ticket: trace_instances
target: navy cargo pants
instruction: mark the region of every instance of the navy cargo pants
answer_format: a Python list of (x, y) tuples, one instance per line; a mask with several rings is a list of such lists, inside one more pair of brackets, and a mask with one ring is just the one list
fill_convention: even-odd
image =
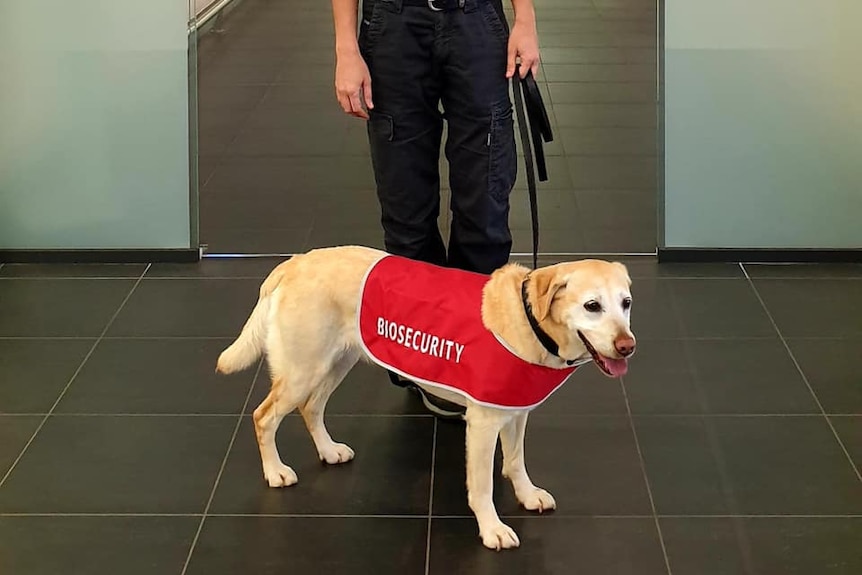
[[(370, 70), (374, 109), (369, 112), (368, 131), (372, 162), (382, 214), (385, 247), (390, 253), (433, 263), (487, 274), (507, 263), (513, 242), (508, 224), (509, 198), (516, 177), (517, 161), (511, 103), (506, 76), (508, 28), (498, 0), (371, 0), (364, 0), (359, 36), (360, 50)], [(448, 162), (452, 215), (448, 254), (437, 225), (440, 208), (439, 155), (444, 118), (449, 129), (444, 151)]]

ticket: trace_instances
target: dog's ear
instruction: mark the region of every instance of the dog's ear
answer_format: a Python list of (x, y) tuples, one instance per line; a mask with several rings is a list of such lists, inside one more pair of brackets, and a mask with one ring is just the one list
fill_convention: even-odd
[(624, 276), (629, 287), (631, 286), (632, 282), (630, 275), (627, 268), (623, 263), (614, 261), (616, 262), (612, 262), (612, 265), (622, 272)]
[(544, 320), (549, 315), (552, 303), (557, 293), (567, 285), (567, 278), (561, 275), (557, 269), (553, 268), (548, 268), (539, 270), (532, 274), (532, 280), (536, 301), (533, 309), (535, 317), (540, 321)]

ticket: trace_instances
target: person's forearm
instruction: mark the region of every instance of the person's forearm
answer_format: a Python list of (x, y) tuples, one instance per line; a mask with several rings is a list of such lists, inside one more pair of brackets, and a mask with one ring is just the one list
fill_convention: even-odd
[(533, 25), (535, 24), (535, 13), (533, 0), (511, 0), (515, 15), (516, 22), (519, 21)]
[(354, 53), (358, 52), (357, 28), (358, 8), (358, 0), (332, 0), (333, 15), (335, 28), (336, 46), (336, 54), (341, 54)]

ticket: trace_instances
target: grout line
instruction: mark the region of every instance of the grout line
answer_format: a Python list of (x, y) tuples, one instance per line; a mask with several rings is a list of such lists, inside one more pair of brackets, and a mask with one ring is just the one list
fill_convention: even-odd
[[(396, 519), (419, 520), (427, 519), (425, 514), (316, 514), (312, 513), (290, 514), (258, 513), (207, 513), (207, 517), (228, 518), (273, 518), (296, 519)], [(742, 514), (738, 515), (728, 514), (656, 514), (656, 518), (673, 520), (680, 519), (862, 519), (862, 514)], [(203, 517), (203, 513), (166, 513), (124, 512), (112, 513), (86, 512), (0, 512), (0, 517), (18, 518), (23, 517), (85, 517), (100, 518), (123, 517), (133, 518), (162, 517)], [(654, 515), (634, 514), (615, 515), (599, 514), (562, 514), (554, 513), (545, 515), (500, 515), (501, 519), (536, 520), (542, 521), (555, 520), (646, 520), (653, 519)], [(471, 515), (432, 515), (433, 519), (444, 520), (467, 520), (474, 521), (475, 517)]]
[(628, 419), (635, 445), (650, 504), (651, 510), (668, 575), (672, 575), (668, 554), (663, 535), (647, 470), (636, 428), (625, 384), (623, 378), (620, 378), (620, 384), (625, 402)]
[(12, 473), (49, 418), (53, 413), (65, 394), (82, 370), (84, 366), (92, 355), (100, 342), (121, 312), (142, 280), (151, 264), (147, 264), (143, 271), (133, 285), (114, 313), (110, 318), (99, 336), (95, 340), (71, 377), (37, 427), (31, 436), (9, 468), (0, 480), (0, 487), (1, 489), (5, 482)]
[(141, 278), (138, 276), (41, 276), (38, 275), (34, 276), (6, 276), (0, 277), (0, 281), (17, 281), (24, 280), (47, 281), (82, 281), (87, 280), (110, 281), (127, 281)]
[(438, 422), (436, 416), (434, 420), (432, 446), (432, 451), (429, 494), (428, 514), (426, 547), (425, 570), (425, 575), (430, 575), (431, 533), (433, 512), (433, 502), (435, 475), (437, 438)]
[[(697, 418), (701, 419), (734, 418), (799, 418), (822, 417), (822, 412), (799, 413), (710, 413), (684, 412), (686, 413), (633, 413), (633, 417), (644, 419), (649, 418)], [(109, 413), (55, 412), (50, 414), (54, 417), (214, 417), (251, 417), (251, 413), (176, 413), (172, 412), (158, 413), (143, 413), (125, 412)], [(432, 414), (396, 414), (358, 413), (350, 414), (328, 413), (327, 417), (337, 418), (426, 419), (437, 418)], [(541, 419), (596, 419), (600, 418), (617, 419), (625, 416), (620, 413), (564, 413), (550, 414), (537, 413), (532, 416)], [(49, 414), (44, 412), (0, 412), (1, 417), (43, 417)], [(829, 413), (824, 414), (829, 417), (862, 417), (862, 413), (845, 412), (841, 413)], [(293, 413), (285, 417), (301, 417), (301, 414)]]
[(240, 427), (244, 419), (244, 415), (250, 399), (263, 366), (265, 360), (260, 360), (255, 375), (252, 379), (245, 399), (236, 422), (234, 430), (226, 450), (203, 513), (192, 542), (181, 573), (181, 575), (185, 575), (198, 541), (218, 487), (229, 457), (236, 439)]
[[(651, 342), (709, 341), (766, 341), (776, 339), (776, 335), (760, 336), (755, 335), (735, 336), (693, 336), (689, 337), (677, 336), (654, 336), (640, 336), (640, 340)], [(101, 339), (108, 341), (121, 341), (176, 340), (201, 341), (205, 340), (222, 341), (233, 341), (236, 336), (106, 336)], [(33, 341), (92, 341), (98, 339), (98, 336), (0, 336), (0, 341), (10, 340)], [(795, 336), (788, 339), (796, 341), (829, 341), (858, 339), (858, 336)]]
[(779, 337), (785, 349), (803, 380), (838, 444), (847, 459), (859, 482), (862, 483), (862, 474), (857, 466), (848, 450), (844, 444), (810, 382), (777, 324), (773, 316), (752, 279), (749, 275), (744, 265), (740, 263), (742, 269), (751, 288), (756, 296), (768, 318)]

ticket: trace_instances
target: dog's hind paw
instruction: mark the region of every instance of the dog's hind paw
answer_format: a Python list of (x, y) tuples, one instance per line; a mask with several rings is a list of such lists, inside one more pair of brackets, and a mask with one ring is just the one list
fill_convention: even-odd
[(353, 450), (348, 445), (341, 443), (334, 443), (319, 451), (319, 455), (320, 459), (328, 464), (334, 464), (345, 463), (352, 460), (355, 454)]
[(499, 521), (495, 524), (485, 529), (480, 529), (480, 534), (484, 546), (490, 549), (498, 551), (505, 549), (515, 548), (520, 546), (519, 538), (513, 529)]
[(271, 487), (287, 487), (295, 484), (298, 482), (298, 478), (295, 472), (289, 466), (279, 463), (280, 464), (269, 466), (264, 469), (264, 477), (267, 483)]
[(526, 510), (537, 511), (540, 513), (556, 509), (556, 503), (554, 498), (550, 493), (543, 489), (535, 487), (523, 497), (519, 497), (520, 501)]

